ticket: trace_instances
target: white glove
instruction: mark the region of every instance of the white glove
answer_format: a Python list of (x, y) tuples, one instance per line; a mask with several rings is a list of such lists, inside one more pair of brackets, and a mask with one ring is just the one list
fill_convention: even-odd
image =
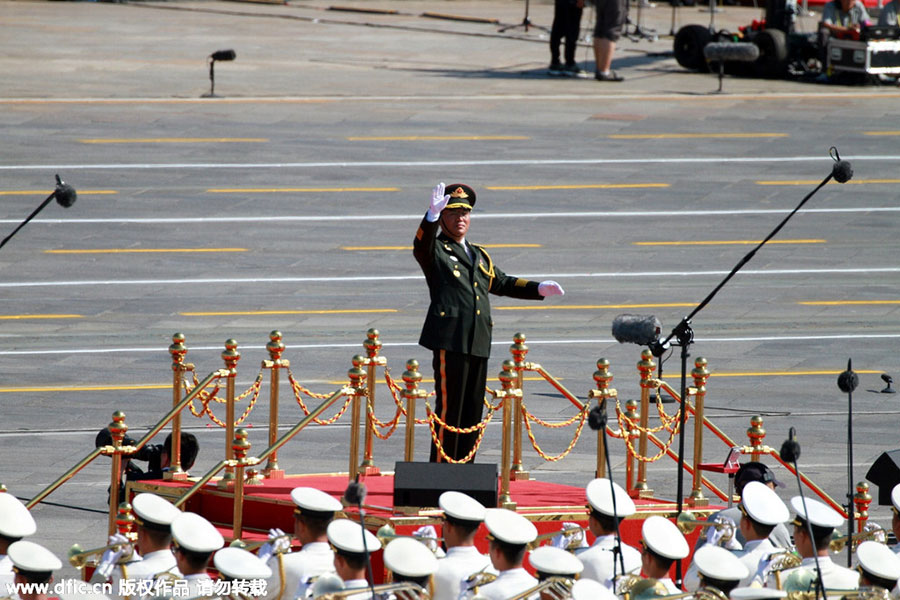
[(445, 194), (445, 184), (442, 182), (433, 188), (432, 196), (427, 215), (429, 223), (437, 220), (442, 210), (446, 207), (450, 200), (450, 196)]
[(267, 562), (270, 557), (274, 554), (284, 552), (290, 548), (290, 541), (282, 537), (286, 534), (281, 530), (276, 528), (269, 530), (268, 542), (262, 545), (257, 552), (257, 557), (264, 562)]
[(731, 538), (727, 542), (724, 538), (728, 529), (724, 527), (720, 528), (715, 527), (711, 527), (707, 530), (706, 539), (707, 543), (711, 545), (717, 545), (729, 550), (738, 550), (742, 549), (741, 544), (735, 539), (735, 535), (736, 528), (734, 522), (729, 518), (719, 516), (713, 522), (725, 524), (730, 526)]
[[(412, 533), (413, 538), (418, 538), (420, 542), (427, 546), (433, 553), (438, 549), (437, 538), (437, 533), (435, 528), (431, 525), (427, 525), (425, 526), (421, 526)], [(427, 538), (429, 539), (422, 539)]]
[(560, 284), (553, 280), (549, 280), (540, 283), (538, 287), (538, 293), (543, 297), (558, 295), (562, 296), (565, 293)]
[(111, 575), (117, 564), (122, 557), (129, 549), (126, 545), (130, 543), (127, 537), (118, 533), (109, 537), (108, 544), (120, 544), (119, 549), (109, 549), (104, 552), (97, 566), (96, 570), (103, 579), (108, 579)]
[[(551, 546), (565, 550), (571, 550), (577, 548), (584, 548), (588, 547), (583, 530), (571, 531), (567, 533), (560, 533), (554, 536), (551, 540)], [(562, 531), (579, 527), (578, 523), (570, 522), (564, 522), (562, 525)]]

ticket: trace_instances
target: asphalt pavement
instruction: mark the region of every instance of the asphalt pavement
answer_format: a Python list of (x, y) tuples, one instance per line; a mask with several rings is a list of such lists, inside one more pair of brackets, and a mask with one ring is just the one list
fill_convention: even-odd
[[(499, 371), (516, 331), (526, 334), (529, 355), (582, 399), (593, 386), (597, 359), (608, 358), (621, 400), (638, 397), (639, 346), (614, 342), (609, 325), (618, 313), (656, 314), (666, 334), (744, 258), (749, 261), (694, 319), (689, 368), (701, 356), (709, 360), (708, 414), (730, 437), (744, 442), (751, 415), (762, 415), (769, 445), (778, 448), (793, 426), (802, 445), (801, 468), (839, 502), (847, 491), (848, 398), (835, 385), (849, 358), (861, 381), (853, 397), (853, 481), (859, 481), (879, 454), (897, 447), (897, 395), (883, 394), (882, 373), (897, 375), (898, 305), (898, 141), (897, 87), (837, 85), (727, 77), (720, 95), (715, 75), (685, 72), (671, 56), (672, 9), (665, 3), (641, 9), (642, 28), (660, 35), (620, 41), (613, 66), (627, 77), (623, 84), (548, 77), (550, 5), (531, 3), (528, 32), (521, 25), (524, 2), (480, 1), (291, 2), (285, 5), (226, 2), (89, 3), (3, 1), (0, 46), (0, 226), (10, 232), (52, 191), (55, 173), (79, 190), (76, 204), (66, 210), (53, 202), (0, 251), (0, 412), (0, 481), (19, 497), (30, 498), (91, 450), (95, 433), (122, 409), (134, 436), (148, 429), (172, 402), (169, 343), (181, 331), (199, 376), (221, 367), (225, 339), (239, 342), (239, 392), (254, 383), (271, 330), (281, 330), (294, 377), (317, 394), (340, 388), (369, 328), (378, 328), (393, 378), (415, 357), (430, 384), (428, 351), (416, 345), (428, 294), (409, 248), (435, 182), (463, 181), (480, 193), (470, 233), (508, 274), (560, 281), (567, 295), (536, 304), (495, 298), (492, 374)], [(70, 544), (103, 545), (108, 459), (80, 472), (35, 510), (39, 540), (63, 555)], [(337, 424), (308, 429), (279, 455), (290, 472), (347, 471), (347, 417)], [(536, 479), (582, 486), (593, 477), (596, 441), (586, 429), (566, 459), (545, 462), (525, 439), (524, 464)], [(555, 423), (573, 417), (573, 406), (548, 385), (528, 376), (525, 402), (532, 414)], [(854, 167), (851, 182), (826, 184), (754, 257), (747, 254), (832, 172), (831, 146)], [(223, 431), (207, 420), (184, 417), (203, 444), (194, 475), (216, 464), (225, 443)], [(649, 483), (662, 498), (675, 495), (675, 463), (666, 458), (649, 466)], [(537, 441), (551, 456), (567, 449), (575, 428), (534, 428)], [(714, 16), (718, 27), (733, 29), (760, 16), (758, 8), (724, 6)], [(265, 446), (267, 384), (248, 421), (254, 449)], [(375, 463), (387, 471), (403, 456), (401, 435), (375, 444)], [(499, 426), (490, 423), (478, 462), (500, 461)], [(280, 426), (286, 430), (303, 414), (284, 386)], [(214, 98), (210, 98), (208, 55), (231, 47), (237, 60), (216, 63)], [(710, 22), (701, 7), (679, 7), (675, 25)], [(394, 415), (393, 400), (380, 383), (375, 413), (384, 420)], [(664, 362), (664, 377), (677, 388), (680, 366), (677, 348)], [(705, 460), (724, 458), (728, 448), (708, 437)], [(583, 38), (577, 55), (584, 70), (594, 71), (588, 40)], [(612, 445), (615, 476), (624, 475), (624, 446)], [(428, 430), (417, 428), (417, 457), (427, 453)], [(780, 469), (785, 499), (795, 493), (795, 483)], [(871, 515), (885, 525), (891, 513), (879, 506)]]

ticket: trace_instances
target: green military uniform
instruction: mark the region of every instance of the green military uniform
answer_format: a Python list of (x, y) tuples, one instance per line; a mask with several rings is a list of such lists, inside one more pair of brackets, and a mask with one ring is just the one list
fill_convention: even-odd
[[(493, 323), (490, 312), (488, 293), (532, 300), (543, 300), (538, 291), (539, 282), (508, 276), (495, 266), (483, 247), (465, 242), (471, 253), (471, 259), (465, 247), (443, 233), (438, 234), (439, 221), (429, 222), (427, 216), (421, 222), (414, 241), (414, 255), (425, 275), (430, 294), (430, 304), (419, 342), (434, 353), (433, 365), (435, 374), (436, 412), (443, 422), (458, 428), (470, 427), (481, 420)], [(455, 460), (467, 457), (477, 439), (477, 433), (456, 434), (439, 427), (437, 436), (447, 455)], [(455, 184), (446, 187), (451, 196), (462, 193), (474, 198), (474, 193), (466, 186)], [(433, 442), (430, 461), (439, 462), (441, 458)]]

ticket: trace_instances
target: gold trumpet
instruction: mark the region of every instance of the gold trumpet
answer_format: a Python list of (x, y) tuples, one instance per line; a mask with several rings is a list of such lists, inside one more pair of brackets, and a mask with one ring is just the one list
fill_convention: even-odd
[(472, 596), (478, 596), (480, 587), (491, 583), (497, 579), (497, 575), (483, 570), (478, 571), (469, 576), (466, 580), (466, 589), (472, 592)]
[(397, 538), (411, 538), (423, 542), (430, 541), (441, 542), (445, 539), (443, 537), (421, 536), (405, 535), (397, 534), (394, 528), (389, 524), (385, 524), (376, 531), (376, 536), (380, 542), (384, 545)]
[[(293, 536), (290, 534), (284, 534), (273, 538), (248, 542), (244, 542), (243, 540), (237, 539), (233, 540), (229, 545), (231, 547), (236, 547), (251, 552), (258, 549), (267, 543), (274, 542), (283, 539), (287, 539), (289, 543), (292, 541)], [(274, 552), (274, 554), (279, 554), (287, 552), (282, 550)]]
[(383, 598), (392, 597), (398, 600), (430, 600), (430, 593), (419, 585), (412, 582), (404, 582), (400, 583), (391, 583), (375, 585), (374, 588), (365, 588), (341, 589), (334, 591), (325, 587), (327, 591), (314, 595), (314, 598), (321, 600), (341, 600), (364, 594), (367, 598), (369, 593), (374, 589), (375, 594), (374, 598)]
[(705, 587), (699, 589), (694, 592), (688, 592), (676, 594), (669, 594), (662, 596), (667, 600), (678, 600), (686, 598), (692, 598), (695, 600), (728, 600), (728, 596), (717, 588), (713, 587)]
[(571, 527), (558, 531), (550, 532), (538, 535), (535, 539), (527, 545), (527, 550), (532, 550), (540, 546), (543, 541), (550, 539), (558, 535), (564, 535), (578, 531), (582, 532), (582, 537), (574, 536), (565, 550), (572, 551), (580, 546), (585, 528), (581, 526), (577, 526), (575, 527)]
[(676, 520), (676, 525), (681, 532), (686, 535), (694, 532), (697, 528), (714, 527), (722, 532), (721, 542), (727, 542), (733, 539), (735, 532), (735, 528), (733, 524), (726, 522), (698, 520), (692, 519), (688, 513), (680, 513)]
[[(98, 548), (87, 550), (83, 550), (81, 546), (77, 543), (71, 546), (67, 554), (71, 566), (78, 568), (83, 568), (90, 562), (99, 562), (99, 558), (108, 550), (117, 551), (122, 548), (126, 549), (118, 561), (118, 565), (127, 562), (132, 558), (134, 550), (134, 542), (130, 542), (117, 543)], [(94, 561), (90, 561), (91, 557), (96, 557)]]
[(571, 591), (574, 584), (575, 580), (570, 578), (564, 577), (553, 576), (542, 581), (535, 586), (511, 597), (507, 600), (523, 600), (540, 595), (541, 598), (548, 598), (551, 600), (567, 600), (571, 598)]
[(886, 532), (882, 527), (875, 523), (871, 523), (866, 525), (863, 531), (847, 536), (833, 537), (829, 544), (829, 551), (836, 553), (842, 552), (848, 543), (853, 544), (854, 551), (857, 543), (867, 540), (873, 540), (882, 543), (886, 543)]

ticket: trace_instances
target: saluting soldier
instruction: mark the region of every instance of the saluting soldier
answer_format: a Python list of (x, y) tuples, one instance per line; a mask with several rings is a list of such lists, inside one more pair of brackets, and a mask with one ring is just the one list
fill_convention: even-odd
[[(286, 600), (306, 596), (311, 579), (326, 573), (334, 573), (334, 554), (328, 542), (327, 527), (334, 518), (336, 512), (342, 509), (341, 503), (329, 494), (311, 487), (299, 487), (291, 490), (291, 498), (296, 506), (294, 510), (294, 536), (302, 545), (300, 551), (294, 553), (282, 552), (274, 546), (280, 542), (271, 539), (269, 544), (260, 548), (259, 555), (265, 559), (272, 572), (268, 582), (265, 598), (271, 600), (278, 598)], [(283, 538), (280, 545), (290, 547), (289, 541)], [(282, 570), (284, 575), (284, 584), (280, 583)]]
[(614, 589), (615, 577), (628, 573), (640, 572), (641, 566), (641, 551), (621, 542), (621, 558), (617, 556), (616, 517), (619, 521), (635, 513), (636, 509), (633, 501), (622, 487), (606, 478), (598, 478), (590, 482), (586, 488), (586, 495), (591, 510), (588, 520), (588, 525), (595, 538), (594, 543), (588, 548), (577, 553), (578, 558), (584, 563), (584, 577), (595, 580), (605, 585), (610, 590)]
[[(834, 563), (829, 555), (829, 545), (833, 531), (844, 523), (844, 518), (830, 507), (815, 499), (805, 499), (806, 511), (801, 496), (796, 496), (791, 499), (791, 504), (796, 514), (793, 524), (796, 549), (802, 559), (800, 566), (782, 572), (781, 576), (786, 591), (807, 591), (814, 588), (817, 577), (816, 566), (820, 568), (823, 583), (826, 589), (841, 590), (857, 589), (859, 584), (859, 574), (853, 570)], [(770, 588), (775, 586), (774, 573), (770, 573), (767, 584)], [(810, 539), (808, 524), (811, 525), (812, 535)]]
[(12, 584), (14, 579), (13, 564), (8, 554), (8, 549), (10, 545), (26, 537), (33, 535), (36, 531), (36, 524), (28, 509), (11, 493), (5, 492), (0, 494), (0, 596), (10, 594), (7, 586)]
[[(383, 558), (386, 569), (391, 573), (393, 583), (399, 583), (410, 582), (418, 585), (427, 593), (427, 597), (431, 599), (434, 588), (432, 576), (436, 572), (438, 565), (438, 560), (430, 549), (422, 543), (408, 536), (393, 539), (385, 548)], [(404, 594), (399, 597), (408, 598), (408, 595)]]
[[(209, 521), (198, 514), (190, 512), (181, 513), (171, 524), (174, 550), (177, 567), (186, 583), (187, 593), (177, 590), (176, 596), (182, 598), (198, 598), (210, 595), (215, 585), (206, 570), (210, 557), (224, 545), (224, 538)], [(176, 585), (183, 583), (175, 581)]]
[(654, 515), (645, 519), (642, 528), (642, 540), (644, 548), (642, 554), (642, 567), (643, 573), (646, 577), (655, 579), (665, 587), (671, 595), (682, 592), (674, 583), (668, 574), (675, 560), (680, 560), (688, 556), (689, 552), (688, 544), (682, 533), (673, 522), (663, 517)]
[(735, 554), (719, 546), (707, 545), (695, 552), (694, 559), (699, 574), (700, 584), (698, 590), (708, 589), (717, 590), (728, 596), (732, 590), (738, 586), (740, 582), (749, 576), (750, 570)]
[[(132, 509), (135, 519), (137, 538), (133, 546), (125, 536), (114, 534), (109, 540), (111, 544), (119, 544), (118, 549), (105, 551), (92, 577), (91, 582), (110, 580), (114, 597), (119, 598), (129, 597), (135, 595), (124, 590), (121, 582), (124, 578), (129, 581), (129, 585), (136, 585), (143, 580), (154, 580), (163, 574), (178, 575), (175, 557), (171, 549), (171, 524), (182, 512), (171, 503), (158, 495), (150, 493), (142, 493), (135, 496), (132, 502)], [(121, 564), (122, 558), (127, 556), (132, 551), (131, 559)]]
[[(493, 323), (490, 312), (489, 294), (532, 300), (541, 300), (547, 296), (564, 294), (562, 287), (554, 281), (539, 282), (508, 276), (494, 265), (491, 258), (482, 246), (469, 243), (466, 239), (476, 195), (472, 188), (463, 184), (441, 185), (434, 187), (431, 203), (415, 235), (413, 253), (425, 276), (430, 295), (430, 304), (419, 342), (424, 347), (433, 351), (437, 415), (445, 423), (456, 428), (467, 428), (481, 422)], [(447, 456), (459, 461), (469, 455), (477, 439), (477, 432), (458, 434), (440, 427), (437, 438)], [(439, 462), (443, 459), (433, 440), (430, 461)]]
[[(49, 587), (53, 580), (53, 571), (62, 568), (62, 563), (52, 552), (40, 545), (26, 540), (21, 540), (11, 544), (8, 549), (8, 556), (13, 565), (14, 577), (14, 582), (19, 588), (17, 593), (19, 600), (45, 600), (52, 597), (49, 593)], [(47, 588), (43, 589), (35, 587), (26, 588), (28, 584), (37, 585), (46, 584)], [(4, 590), (5, 594), (11, 593)]]
[(488, 572), (497, 575), (489, 557), (480, 553), (475, 545), (475, 537), (480, 525), (484, 521), (486, 509), (480, 502), (462, 492), (446, 491), (439, 496), (439, 505), (443, 512), (442, 534), (446, 548), (446, 555), (438, 560), (436, 572), (434, 576), (435, 585), (434, 600), (455, 600), (467, 589), (466, 582), (469, 577), (476, 573)]
[(510, 510), (499, 508), (493, 508), (486, 511), (485, 524), (488, 530), (489, 550), (492, 563), (499, 573), (495, 580), (479, 588), (480, 594), (490, 600), (505, 600), (537, 585), (537, 579), (530, 575), (523, 566), (527, 545), (537, 538), (537, 531), (533, 523), (523, 516)]
[(327, 526), (327, 537), (335, 552), (334, 559), (335, 572), (343, 580), (345, 589), (361, 589), (359, 594), (351, 596), (347, 600), (361, 600), (372, 596), (364, 590), (370, 585), (366, 577), (366, 555), (381, 549), (381, 544), (377, 537), (367, 530), (363, 534), (359, 523), (346, 519), (336, 519)]

